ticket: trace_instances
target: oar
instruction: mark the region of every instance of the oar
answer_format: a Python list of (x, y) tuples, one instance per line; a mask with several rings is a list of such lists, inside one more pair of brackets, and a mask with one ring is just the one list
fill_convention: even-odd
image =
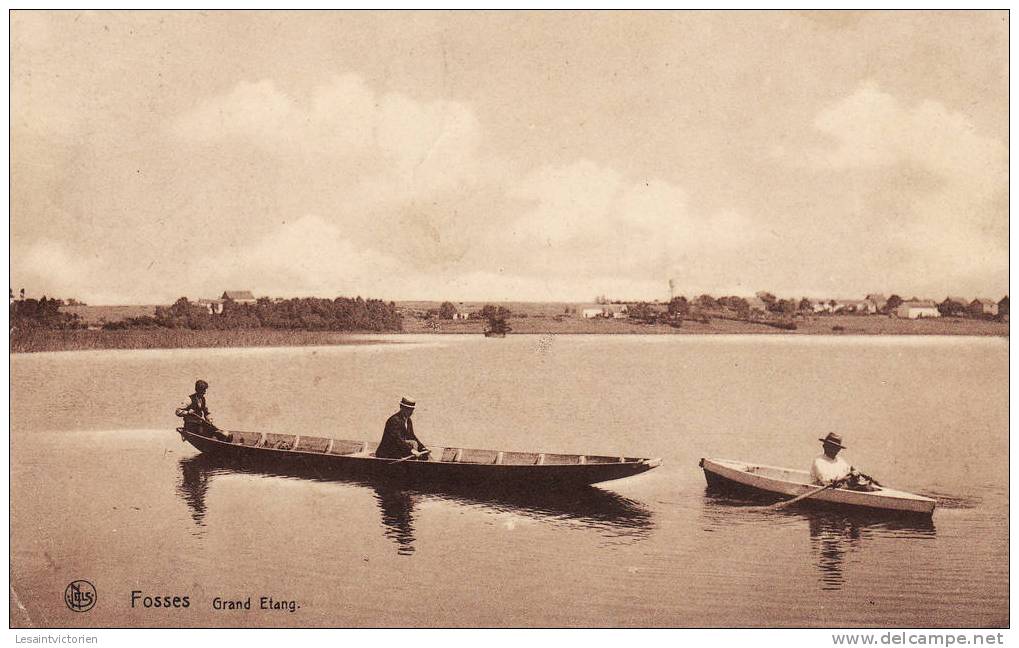
[(819, 493), (828, 489), (834, 488), (841, 484), (840, 480), (817, 488), (794, 498), (790, 500), (785, 501), (766, 507), (772, 509), (780, 509), (818, 494)]
[(844, 481), (840, 480), (816, 488), (792, 499), (780, 502), (773, 505), (746, 507), (751, 510), (777, 510), (811, 497), (821, 492), (841, 485)]
[(189, 413), (185, 415), (185, 418), (189, 418), (210, 427), (216, 431), (221, 431), (218, 427), (209, 420), (203, 417), (193, 413)]
[(426, 450), (416, 455), (412, 454), (405, 457), (392, 462), (394, 464), (402, 462), (416, 457), (417, 456), (421, 456), (430, 454), (431, 450)]
[(230, 438), (230, 434), (222, 430), (208, 419), (193, 413), (190, 413), (185, 416), (190, 417), (200, 423), (209, 426), (212, 430), (214, 432), (224, 437)]

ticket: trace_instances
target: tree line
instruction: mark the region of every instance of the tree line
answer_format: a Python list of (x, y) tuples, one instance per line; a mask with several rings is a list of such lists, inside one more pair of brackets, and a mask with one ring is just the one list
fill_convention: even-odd
[[(394, 303), (373, 299), (339, 297), (335, 299), (303, 298), (280, 300), (261, 298), (254, 304), (242, 304), (229, 300), (223, 301), (221, 313), (211, 313), (207, 306), (189, 301), (186, 297), (182, 297), (168, 307), (156, 307), (154, 315), (125, 318), (119, 321), (105, 323), (102, 328), (108, 330), (158, 328), (210, 330), (269, 328), (295, 330), (348, 331), (402, 331), (402, 320)], [(10, 303), (10, 324), (12, 329), (44, 328), (49, 329), (78, 329), (86, 327), (78, 315), (61, 311), (62, 306), (81, 303), (74, 300), (65, 301), (44, 296), (40, 299), (12, 299)]]
[(191, 302), (184, 296), (168, 307), (157, 307), (154, 315), (129, 318), (105, 324), (104, 329), (153, 328), (180, 328), (196, 330), (216, 330), (266, 328), (294, 330), (349, 331), (355, 330), (378, 331), (402, 331), (402, 320), (393, 302), (371, 299), (338, 297), (334, 299), (314, 298), (296, 298), (278, 301), (262, 297), (253, 304), (243, 304), (230, 300), (223, 301), (221, 313), (211, 313), (207, 306)]
[(9, 307), (10, 329), (46, 328), (51, 329), (75, 329), (85, 327), (80, 318), (77, 314), (63, 312), (59, 309), (66, 304), (63, 300), (43, 296), (38, 300), (33, 298), (25, 299), (23, 289), (21, 290), (22, 299), (13, 301), (13, 291)]

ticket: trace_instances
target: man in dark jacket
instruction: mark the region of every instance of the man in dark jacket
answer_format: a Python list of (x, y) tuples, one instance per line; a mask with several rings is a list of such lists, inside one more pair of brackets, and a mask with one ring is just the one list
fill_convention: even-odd
[(406, 397), (401, 399), (399, 412), (392, 415), (386, 422), (382, 439), (376, 451), (376, 457), (382, 458), (403, 459), (409, 457), (416, 459), (425, 459), (429, 451), (414, 434), (413, 426), (411, 419), (416, 403)]

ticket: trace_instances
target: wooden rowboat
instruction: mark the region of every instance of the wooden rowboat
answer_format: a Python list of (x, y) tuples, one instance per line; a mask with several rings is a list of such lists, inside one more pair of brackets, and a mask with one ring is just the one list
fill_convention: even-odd
[(177, 429), (183, 439), (202, 452), (257, 466), (289, 465), (318, 471), (322, 474), (426, 482), (440, 482), (508, 487), (538, 485), (557, 488), (583, 486), (637, 475), (660, 465), (661, 459), (629, 457), (503, 451), (433, 446), (427, 461), (377, 458), (373, 455), (378, 442), (344, 440), (312, 436), (219, 430), (215, 432), (205, 424), (190, 423)]
[[(817, 485), (813, 483), (809, 472), (722, 459), (701, 458), (700, 464), (710, 487), (749, 494), (796, 497), (816, 489)], [(902, 491), (886, 488), (868, 492), (837, 488), (822, 491), (803, 501), (845, 507), (876, 509), (885, 511), (932, 516), (936, 503), (934, 499)]]

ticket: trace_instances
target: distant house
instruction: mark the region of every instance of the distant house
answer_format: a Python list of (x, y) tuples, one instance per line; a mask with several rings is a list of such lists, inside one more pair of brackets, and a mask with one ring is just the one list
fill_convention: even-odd
[(830, 300), (825, 300), (810, 300), (811, 310), (815, 313), (830, 313), (834, 312), (835, 306), (831, 305)]
[(626, 304), (608, 304), (603, 307), (603, 316), (615, 319), (623, 319), (628, 317), (628, 308)]
[(849, 313), (866, 314), (872, 314), (877, 312), (877, 307), (875, 303), (868, 299), (842, 299), (836, 301), (835, 312), (842, 311)]
[(998, 303), (993, 300), (984, 298), (975, 298), (969, 305), (970, 314), (976, 317), (986, 316), (984, 315), (994, 316), (998, 315), (999, 311)]
[(883, 311), (887, 304), (887, 298), (882, 294), (867, 294), (866, 299), (874, 304), (875, 309), (876, 310), (872, 312)]
[(229, 300), (239, 304), (255, 304), (257, 300), (256, 300), (251, 291), (243, 290), (245, 291), (226, 291), (221, 295), (221, 300)]
[(209, 314), (221, 314), (223, 311), (224, 299), (198, 299), (198, 305), (207, 309)]
[(941, 314), (937, 306), (933, 301), (925, 300), (903, 302), (895, 311), (896, 316), (900, 318), (913, 319), (936, 317), (940, 317)]
[(751, 311), (767, 312), (767, 303), (762, 299), (758, 296), (745, 298)]
[(970, 300), (959, 296), (947, 296), (945, 300), (938, 305), (941, 313), (947, 316), (960, 316), (968, 314), (970, 309)]
[(455, 320), (468, 320), (471, 315), (467, 312), (460, 312), (458, 311), (453, 314), (452, 319)]
[(599, 318), (605, 318), (620, 319), (628, 317), (629, 310), (627, 304), (601, 304), (582, 307), (579, 311), (582, 317), (586, 319)]

